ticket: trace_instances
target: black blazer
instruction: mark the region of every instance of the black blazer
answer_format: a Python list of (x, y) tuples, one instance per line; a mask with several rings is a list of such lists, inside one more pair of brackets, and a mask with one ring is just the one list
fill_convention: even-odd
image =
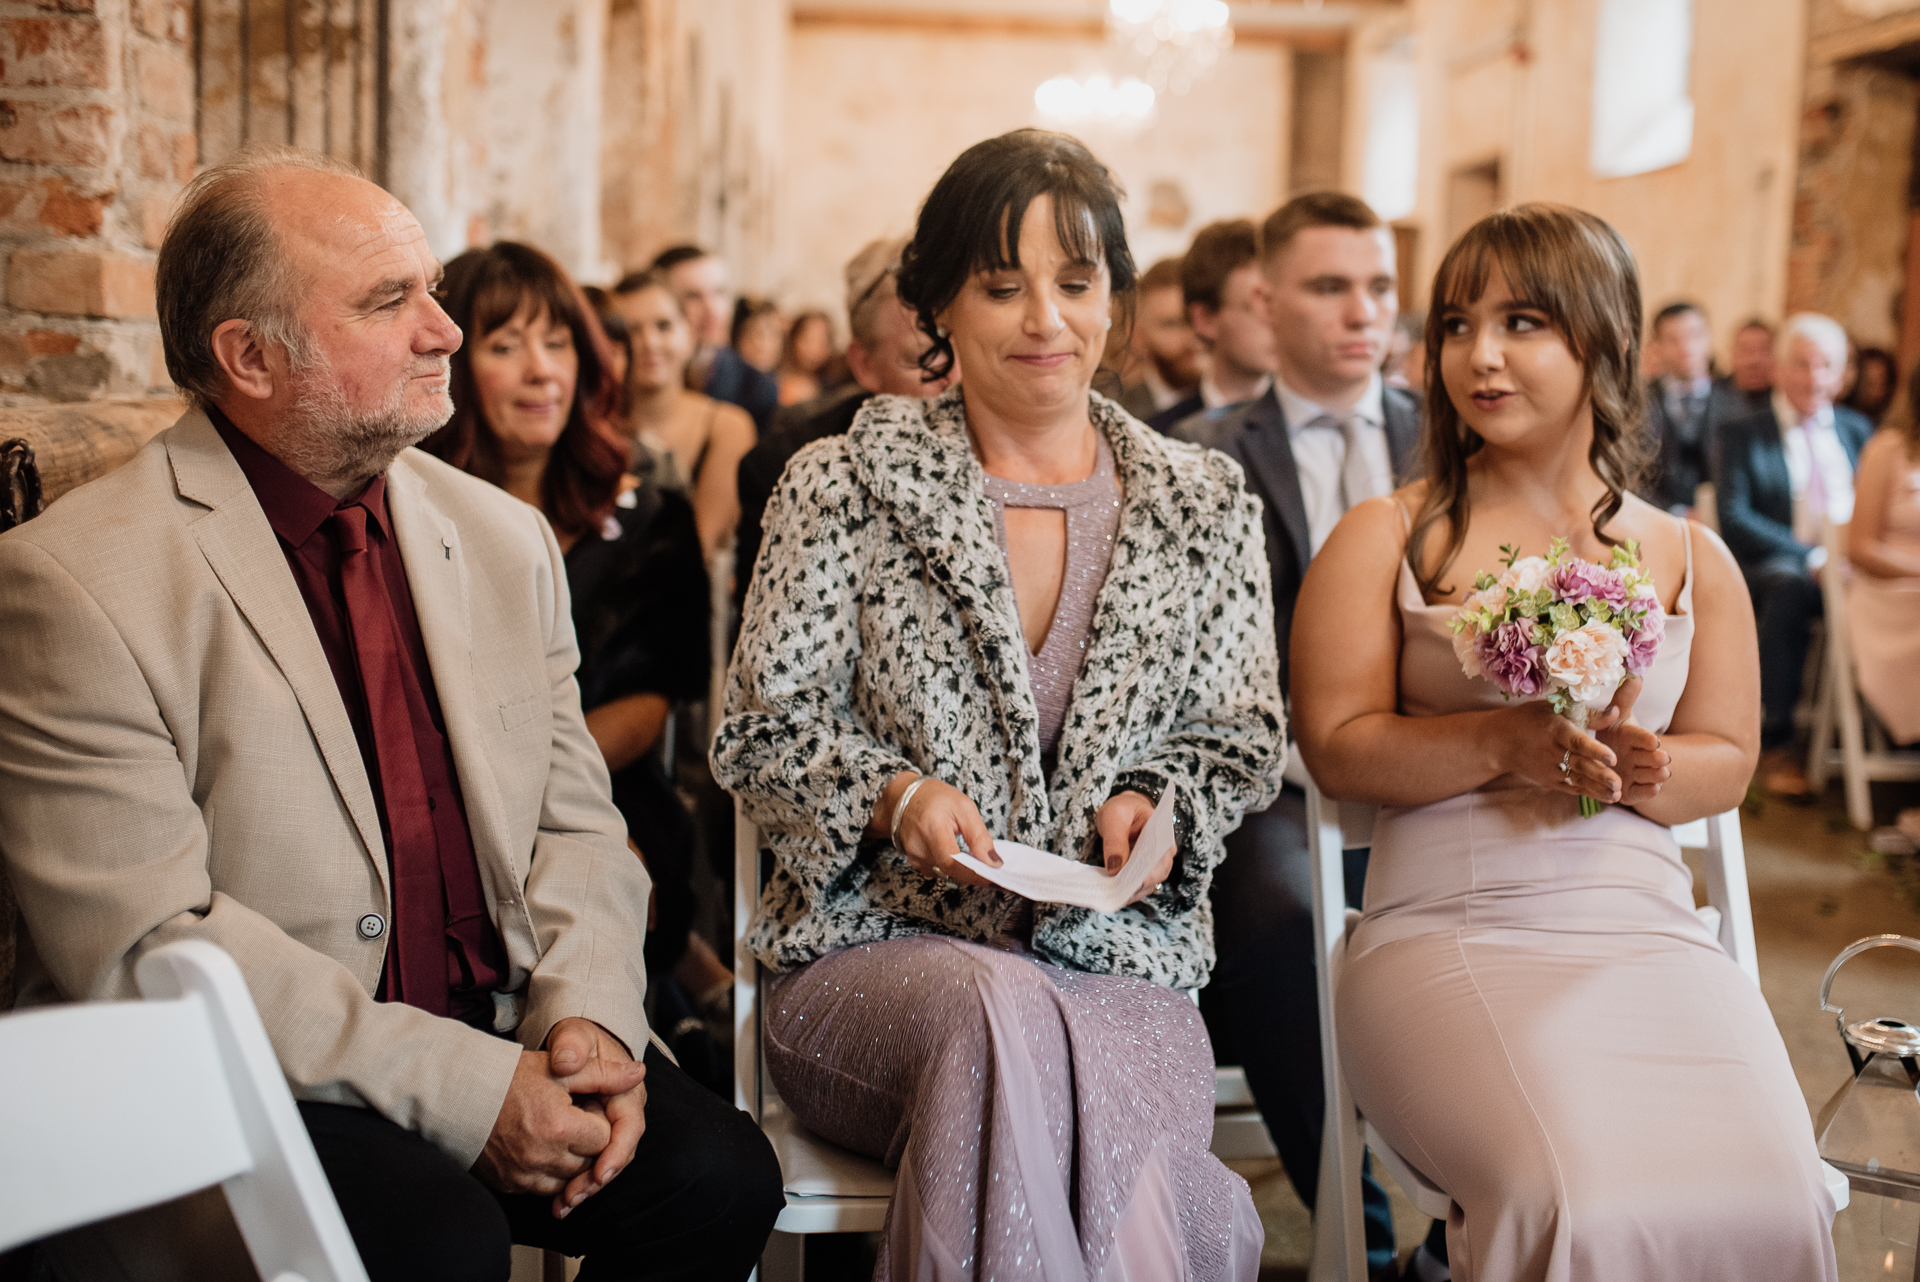
[(1715, 380), (1708, 393), (1699, 437), (1691, 443), (1684, 441), (1669, 414), (1660, 379), (1649, 384), (1646, 429), (1654, 457), (1645, 481), (1638, 492), (1653, 504), (1669, 511), (1692, 508), (1697, 487), (1717, 476), (1717, 450), (1720, 431), (1725, 424), (1749, 416), (1754, 412), (1744, 397), (1728, 383)]
[(705, 393), (715, 399), (737, 405), (746, 410), (755, 422), (757, 436), (763, 436), (769, 431), (774, 414), (779, 409), (778, 384), (773, 377), (749, 364), (731, 346), (718, 348), (704, 386)]
[[(1778, 571), (1804, 572), (1810, 547), (1794, 538), (1791, 481), (1783, 444), (1783, 429), (1771, 409), (1723, 425), (1720, 436), (1720, 472), (1716, 489), (1721, 534), (1747, 577)], [(1845, 406), (1834, 406), (1834, 425), (1837, 436), (1854, 467), (1873, 428), (1865, 417)]]
[[(1287, 689), (1290, 629), (1297, 594), (1311, 556), (1309, 525), (1285, 416), (1274, 390), (1270, 389), (1260, 398), (1219, 414), (1192, 417), (1174, 435), (1221, 450), (1243, 466), (1250, 490), (1262, 499), (1267, 553), (1271, 570), (1282, 689)], [(1396, 481), (1405, 482), (1415, 470), (1422, 417), (1422, 401), (1412, 392), (1389, 386), (1382, 389), (1385, 430)]]
[(743, 606), (761, 543), (765, 510), (790, 459), (811, 442), (847, 432), (858, 412), (874, 394), (855, 383), (815, 398), (778, 409), (773, 416), (771, 428), (741, 460), (737, 472), (737, 488), (742, 508), (736, 532), (734, 591), (735, 607)]
[(1206, 408), (1200, 390), (1196, 389), (1164, 410), (1152, 414), (1144, 420), (1149, 427), (1164, 435), (1172, 435), (1174, 427), (1187, 417), (1199, 413)]

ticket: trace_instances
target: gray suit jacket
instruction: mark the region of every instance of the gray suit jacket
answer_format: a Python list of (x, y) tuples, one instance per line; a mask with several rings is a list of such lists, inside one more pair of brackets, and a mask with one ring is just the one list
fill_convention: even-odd
[[(356, 738), (306, 607), (259, 501), (206, 415), (192, 410), (121, 468), (74, 491), (0, 541), (0, 852), (20, 903), (20, 1004), (135, 997), (134, 964), (148, 949), (179, 938), (209, 939), (237, 960), (295, 1096), (370, 1107), (431, 1140), (465, 1167), (480, 1153), (504, 1098), (522, 1046), (410, 1006), (373, 1000), (388, 936), (362, 937), (363, 917), (392, 918), (389, 872), (376, 804)], [(545, 521), (531, 506), (415, 450), (389, 468), (387, 500), (455, 760), (485, 892), (510, 965), (497, 1023), (534, 1048), (561, 1017), (586, 1016), (641, 1053), (648, 1040), (641, 947), (650, 882), (628, 847), (600, 753), (584, 727), (574, 675), (577, 658), (563, 558)]]
[[(1180, 423), (1172, 435), (1221, 450), (1243, 466), (1249, 488), (1263, 501), (1267, 559), (1270, 563), (1282, 689), (1286, 689), (1291, 622), (1298, 591), (1311, 556), (1308, 521), (1285, 415), (1275, 391), (1271, 388), (1261, 398), (1220, 413), (1195, 416)], [(1415, 467), (1423, 411), (1420, 399), (1411, 392), (1389, 386), (1384, 389), (1383, 407), (1390, 457), (1398, 483), (1410, 479)]]

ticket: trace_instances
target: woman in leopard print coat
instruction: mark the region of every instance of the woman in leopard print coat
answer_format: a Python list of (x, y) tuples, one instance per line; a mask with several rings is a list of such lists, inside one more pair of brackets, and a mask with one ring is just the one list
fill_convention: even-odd
[[(878, 1279), (1173, 1277), (1252, 1280), (1262, 1237), (1245, 1184), (1211, 1155), (1213, 1055), (1188, 989), (1204, 984), (1213, 959), (1209, 882), (1229, 830), (1276, 795), (1285, 742), (1260, 511), (1227, 457), (1160, 437), (1088, 389), (1111, 321), (1110, 293), (1133, 285), (1116, 190), (1100, 165), (1073, 140), (1028, 129), (975, 146), (935, 185), (898, 276), (931, 345), (922, 367), (938, 378), (959, 353), (964, 381), (937, 401), (876, 396), (845, 435), (810, 444), (791, 461), (770, 503), (711, 761), (775, 857), (748, 944), (772, 969), (761, 1035), (770, 1077), (807, 1128), (898, 1167)], [(989, 864), (994, 836), (1117, 866), (1165, 789), (1175, 788), (1176, 848), (1152, 869), (1141, 898), (1112, 914), (1026, 901), (954, 860), (960, 841)]]

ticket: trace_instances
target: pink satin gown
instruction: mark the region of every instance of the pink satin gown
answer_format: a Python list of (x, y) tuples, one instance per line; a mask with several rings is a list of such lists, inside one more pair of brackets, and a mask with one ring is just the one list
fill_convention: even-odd
[[(1920, 743), (1920, 578), (1881, 579), (1856, 572), (1848, 585), (1847, 608), (1860, 690), (1893, 739), (1900, 744)], [(1920, 467), (1905, 461), (1894, 482), (1884, 541), (1910, 551), (1920, 551)]]
[[(1836, 1279), (1830, 1231), (1835, 1208), (1822, 1179), (1808, 1112), (1767, 1005), (1694, 914), (1690, 875), (1668, 830), (1618, 806), (1583, 820), (1574, 798), (1534, 788), (1471, 792), (1426, 806), (1381, 809), (1375, 829), (1364, 905), (1336, 998), (1342, 1059), (1358, 1104), (1386, 1141), (1455, 1200), (1447, 1234), (1453, 1277), (1461, 1282)], [(1403, 560), (1396, 597), (1405, 632), (1400, 667), (1401, 712), (1410, 716), (1442, 715), (1501, 704), (1491, 683), (1464, 676), (1450, 644), (1451, 605), (1427, 605)], [(1686, 579), (1635, 712), (1642, 724), (1663, 732), (1683, 691), (1690, 663), (1692, 562), (1690, 540)]]

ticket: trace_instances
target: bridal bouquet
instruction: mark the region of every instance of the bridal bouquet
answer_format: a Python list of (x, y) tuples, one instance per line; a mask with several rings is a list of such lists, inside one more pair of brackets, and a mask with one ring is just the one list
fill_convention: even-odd
[[(1610, 565), (1601, 565), (1568, 555), (1567, 540), (1555, 537), (1546, 557), (1521, 557), (1516, 547), (1503, 545), (1505, 572), (1497, 577), (1482, 571), (1452, 623), (1454, 650), (1467, 676), (1488, 678), (1508, 699), (1545, 696), (1556, 711), (1584, 731), (1590, 714), (1606, 709), (1619, 686), (1630, 676), (1642, 676), (1652, 665), (1664, 633), (1665, 617), (1650, 574), (1640, 567), (1638, 544), (1630, 540), (1613, 548)], [(1589, 817), (1602, 810), (1602, 802), (1582, 796), (1580, 812)]]

